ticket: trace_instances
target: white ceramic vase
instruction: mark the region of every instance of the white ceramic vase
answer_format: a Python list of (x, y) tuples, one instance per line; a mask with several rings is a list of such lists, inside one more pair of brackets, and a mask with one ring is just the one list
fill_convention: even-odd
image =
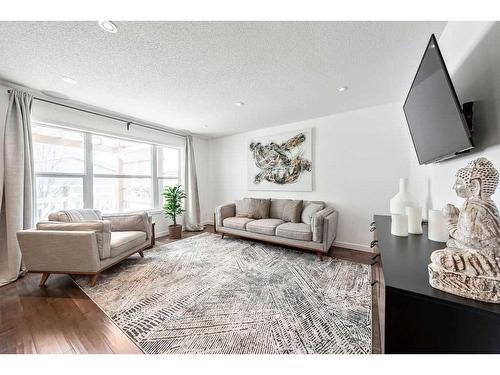
[(406, 214), (408, 217), (408, 233), (415, 234), (421, 234), (423, 233), (422, 224), (422, 208), (420, 207), (411, 207), (407, 206), (406, 209)]
[(441, 210), (432, 210), (432, 209), (428, 211), (428, 238), (433, 241), (440, 242), (444, 242), (448, 241), (449, 237), (449, 233), (445, 216)]
[(390, 213), (395, 214), (406, 215), (406, 206), (412, 207), (416, 206), (415, 201), (411, 195), (409, 191), (409, 184), (407, 178), (400, 178), (399, 185), (399, 191), (390, 201)]
[(392, 214), (391, 217), (391, 234), (397, 236), (403, 237), (407, 237), (408, 235), (408, 219), (407, 215), (397, 214)]

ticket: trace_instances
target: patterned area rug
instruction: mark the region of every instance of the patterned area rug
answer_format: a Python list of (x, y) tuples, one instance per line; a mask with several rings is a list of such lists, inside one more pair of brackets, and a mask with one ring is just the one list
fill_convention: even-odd
[(204, 233), (199, 235), (155, 248), (145, 253), (145, 259), (134, 256), (103, 273), (95, 287), (88, 287), (86, 278), (75, 278), (80, 287), (146, 353), (189, 353), (193, 354), (252, 353), (371, 353), (371, 304), (370, 267), (327, 257), (322, 262), (312, 254), (245, 240), (229, 238), (221, 239), (219, 235)]

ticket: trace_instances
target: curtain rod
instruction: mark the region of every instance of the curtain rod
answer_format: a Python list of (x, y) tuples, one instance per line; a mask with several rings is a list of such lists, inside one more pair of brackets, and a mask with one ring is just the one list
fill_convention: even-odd
[[(181, 132), (177, 132), (174, 130), (166, 129), (158, 127), (151, 125), (144, 124), (122, 118), (109, 115), (85, 109), (70, 105), (60, 103), (46, 99), (38, 97), (32, 94), (34, 100), (36, 100), (56, 105), (79, 111), (111, 119), (126, 123), (127, 127), (127, 130), (129, 130), (130, 125), (134, 125), (154, 130), (168, 133), (177, 136), (186, 138), (187, 134)], [(10, 94), (12, 90), (9, 88), (8, 93)]]

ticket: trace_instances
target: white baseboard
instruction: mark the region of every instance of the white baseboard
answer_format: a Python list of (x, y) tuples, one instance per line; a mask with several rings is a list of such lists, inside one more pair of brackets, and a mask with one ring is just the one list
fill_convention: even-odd
[(371, 248), (367, 245), (364, 245), (346, 242), (338, 241), (334, 241), (333, 246), (335, 246), (350, 249), (361, 251), (368, 252), (372, 253), (373, 252)]
[[(164, 237), (162, 236), (166, 236), (170, 233), (169, 232), (167, 229), (166, 231), (162, 231), (158, 232), (155, 233), (155, 238)], [(209, 221), (205, 221), (207, 222), (201, 222), (202, 225), (212, 225), (213, 223)]]
[[(335, 246), (350, 249), (372, 253), (373, 252), (371, 248), (367, 245), (364, 245), (346, 242), (338, 241), (334, 241), (333, 246)], [(169, 234), (168, 230), (166, 231), (156, 232), (155, 235), (156, 238), (166, 236)], [(209, 221), (205, 221), (200, 224), (207, 225), (213, 225), (213, 222)]]
[(167, 236), (169, 234), (168, 229), (167, 231), (155, 232), (155, 238), (164, 237), (162, 236)]

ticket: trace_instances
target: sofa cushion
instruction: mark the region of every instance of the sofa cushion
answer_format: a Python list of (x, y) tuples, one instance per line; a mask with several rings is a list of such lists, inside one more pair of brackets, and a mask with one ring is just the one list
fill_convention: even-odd
[(258, 219), (265, 219), (269, 218), (270, 204), (270, 199), (262, 199), (250, 198), (248, 209), (248, 216), (249, 218)]
[(301, 200), (293, 200), (286, 203), (284, 209), (283, 213), (282, 220), (289, 222), (296, 223), (300, 223), (301, 221), (301, 216), (303, 208), (303, 201)]
[(263, 234), (270, 235), (275, 235), (275, 230), (279, 225), (284, 223), (284, 221), (280, 219), (260, 219), (258, 220), (254, 220), (247, 224), (246, 230), (250, 232)]
[(228, 217), (223, 220), (223, 226), (226, 227), (234, 229), (242, 230), (246, 230), (246, 227), (249, 222), (253, 221), (253, 219), (244, 217)]
[(111, 232), (111, 257), (114, 257), (123, 253), (129, 250), (146, 242), (146, 233), (141, 231), (118, 231), (116, 232)]
[(283, 218), (283, 214), (285, 207), (288, 202), (291, 202), (291, 199), (271, 199), (270, 203), (270, 207), (269, 218), (285, 220)]
[(324, 208), (324, 204), (314, 203), (310, 203), (305, 206), (304, 206), (301, 217), (303, 223), (308, 224), (310, 225), (312, 220), (312, 216), (317, 212), (323, 209)]
[(283, 223), (276, 228), (276, 236), (281, 237), (292, 239), (308, 241), (312, 241), (312, 235), (311, 226), (307, 224), (303, 223)]
[(69, 222), (78, 222), (90, 220), (102, 220), (102, 215), (99, 210), (87, 209), (73, 209), (71, 210), (63, 210), (55, 212), (49, 214), (48, 218), (50, 221)]
[(37, 230), (47, 230), (70, 231), (93, 231), (95, 234), (97, 242), (99, 255), (100, 259), (105, 259), (110, 257), (111, 225), (110, 221), (106, 220), (88, 220), (90, 221), (66, 222), (51, 221), (43, 222), (39, 222), (35, 225)]
[(248, 208), (250, 200), (249, 198), (243, 198), (243, 199), (235, 201), (236, 217), (248, 217)]
[(111, 232), (128, 231), (141, 231), (146, 233), (147, 239), (151, 239), (151, 227), (150, 218), (146, 212), (140, 213), (117, 214), (111, 215), (103, 215), (103, 219), (111, 221)]

